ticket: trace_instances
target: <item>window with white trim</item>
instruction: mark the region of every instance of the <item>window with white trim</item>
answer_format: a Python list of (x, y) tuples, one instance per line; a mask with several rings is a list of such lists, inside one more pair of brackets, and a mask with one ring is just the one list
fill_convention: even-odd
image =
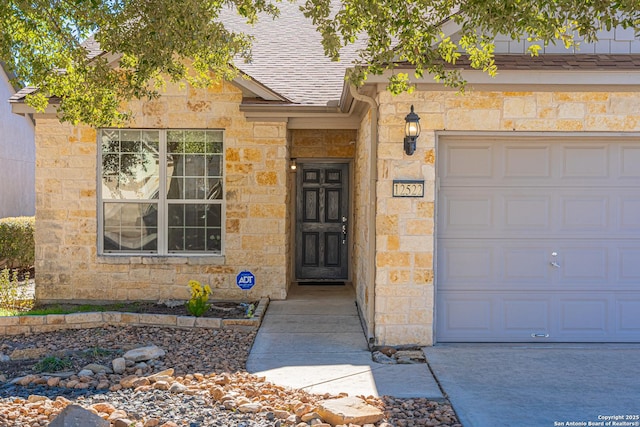
[(100, 131), (99, 237), (100, 252), (106, 254), (155, 254), (159, 255), (190, 254), (220, 255), (223, 250), (223, 225), (224, 207), (223, 174), (223, 130), (161, 130), (105, 129)]

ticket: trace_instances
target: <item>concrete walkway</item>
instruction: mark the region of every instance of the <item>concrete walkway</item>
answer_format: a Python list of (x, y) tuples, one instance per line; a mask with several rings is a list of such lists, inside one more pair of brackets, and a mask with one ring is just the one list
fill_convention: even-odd
[(293, 286), (289, 298), (285, 301), (271, 301), (247, 361), (248, 372), (265, 377), (270, 381), (280, 385), (302, 389), (316, 394), (345, 392), (352, 396), (362, 395), (369, 396), (422, 397), (441, 399), (442, 395), (439, 388), (426, 364), (404, 365), (383, 365), (372, 361), (358, 315), (353, 290), (350, 286)]

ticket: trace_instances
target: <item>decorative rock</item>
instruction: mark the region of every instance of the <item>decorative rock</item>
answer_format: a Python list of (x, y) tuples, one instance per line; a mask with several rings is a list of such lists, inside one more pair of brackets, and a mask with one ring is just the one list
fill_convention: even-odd
[(36, 376), (32, 375), (26, 375), (28, 376), (18, 377), (11, 381), (11, 384), (17, 384), (23, 386), (25, 386), (29, 384), (36, 379)]
[(89, 411), (77, 405), (69, 405), (57, 416), (53, 419), (49, 425), (49, 427), (110, 427), (110, 423)]
[(157, 382), (153, 383), (153, 387), (154, 389), (165, 390), (169, 390), (170, 387), (168, 382), (166, 381), (155, 381)]
[(120, 380), (120, 385), (124, 388), (131, 388), (134, 386), (134, 382), (138, 380), (140, 378), (134, 375), (130, 375), (125, 377)]
[(175, 382), (170, 386), (169, 391), (171, 393), (182, 393), (187, 390), (187, 387), (183, 385), (178, 382)]
[(156, 418), (151, 418), (145, 422), (143, 427), (156, 427), (160, 424), (160, 420)]
[(381, 347), (378, 351), (389, 357), (393, 356), (397, 351), (398, 350), (393, 347), (387, 346)]
[(115, 420), (115, 422), (113, 423), (113, 427), (129, 427), (135, 424), (134, 423), (134, 422), (128, 419), (124, 418), (122, 418)]
[(308, 422), (314, 419), (320, 419), (321, 421), (321, 416), (316, 412), (310, 412), (301, 416), (301, 420), (305, 422)]
[(145, 361), (158, 358), (165, 356), (165, 351), (157, 346), (154, 345), (150, 346), (142, 347), (131, 350), (127, 352), (123, 355), (124, 358), (136, 362)]
[(96, 387), (97, 390), (104, 390), (109, 389), (111, 384), (107, 381), (102, 381), (98, 383)]
[(30, 403), (35, 403), (37, 402), (49, 400), (47, 397), (39, 395), (30, 395), (29, 397), (28, 395), (27, 401)]
[(388, 356), (379, 351), (377, 351), (372, 353), (372, 358), (374, 362), (384, 364), (395, 364), (398, 362), (393, 358)]
[(87, 369), (83, 369), (78, 373), (78, 377), (92, 377), (94, 374), (95, 373), (91, 370)]
[(361, 399), (354, 397), (344, 397), (337, 399), (325, 400), (320, 403), (316, 411), (321, 417), (324, 420), (332, 425), (353, 423), (361, 425), (367, 423), (375, 423), (381, 420), (384, 416), (383, 412), (379, 409), (373, 406), (369, 405)]
[(248, 404), (239, 405), (237, 409), (241, 412), (244, 413), (255, 413), (259, 412), (262, 408), (262, 407), (263, 406), (258, 403), (246, 403)]
[(93, 372), (94, 374), (107, 373), (109, 374), (114, 372), (108, 367), (103, 365), (92, 363), (84, 367), (83, 370), (89, 370)]
[(90, 408), (94, 409), (98, 412), (109, 414), (109, 415), (115, 411), (115, 407), (109, 403), (103, 402), (105, 403), (97, 403), (90, 406)]
[(10, 355), (10, 360), (21, 360), (34, 359), (38, 359), (44, 356), (47, 352), (46, 348), (37, 347), (35, 348), (17, 349), (13, 351)]
[(7, 381), (7, 377), (3, 374), (0, 374), (0, 383), (6, 382)]
[(61, 380), (61, 378), (59, 377), (49, 377), (47, 381), (47, 385), (50, 387), (57, 387), (59, 384)]
[(249, 399), (244, 396), (241, 396), (236, 399), (235, 403), (239, 406), (247, 404), (252, 403), (250, 399)]
[(119, 357), (121, 358), (117, 358), (112, 361), (113, 372), (117, 374), (121, 374), (125, 372), (126, 366), (126, 359)]
[(0, 363), (7, 362), (11, 360), (11, 357), (7, 355), (0, 353)]
[(115, 410), (109, 415), (108, 420), (110, 421), (114, 421), (118, 419), (127, 418), (127, 414), (125, 411), (121, 410)]
[(164, 378), (157, 378), (160, 377), (171, 377), (174, 375), (174, 371), (175, 372), (173, 368), (170, 368), (156, 373), (147, 377), (151, 382), (162, 379)]
[(426, 360), (424, 353), (420, 350), (399, 350), (394, 356), (398, 361), (398, 363), (410, 364), (415, 363), (424, 363)]
[(281, 410), (276, 410), (278, 409), (274, 410), (273, 409), (273, 413), (276, 418), (283, 420), (283, 419), (287, 419), (291, 414), (287, 411)]
[(146, 378), (139, 378), (133, 382), (133, 387), (136, 388), (143, 386), (147, 386), (151, 384), (151, 382)]
[(309, 404), (299, 404), (294, 408), (294, 412), (296, 416), (301, 417), (306, 414), (311, 412), (314, 411), (314, 406)]

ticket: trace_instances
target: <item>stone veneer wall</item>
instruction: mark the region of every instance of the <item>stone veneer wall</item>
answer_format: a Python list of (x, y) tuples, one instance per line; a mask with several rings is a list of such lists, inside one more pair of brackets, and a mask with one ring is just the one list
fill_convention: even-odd
[[(97, 256), (96, 184), (97, 134), (95, 129), (81, 126), (76, 127), (46, 118), (37, 118), (36, 133), (36, 272), (36, 298), (41, 301), (66, 300), (137, 300), (186, 299), (189, 295), (187, 283), (192, 278), (210, 284), (214, 290), (213, 298), (234, 299), (268, 297), (275, 299), (285, 299), (289, 273), (287, 267), (290, 256), (290, 248), (287, 234), (289, 230), (289, 204), (287, 188), (288, 152), (286, 123), (247, 122), (239, 109), (243, 93), (232, 84), (224, 82), (212, 88), (202, 89), (169, 84), (163, 96), (156, 100), (132, 103), (131, 107), (136, 116), (130, 128), (201, 128), (224, 129), (226, 221), (225, 252), (223, 257), (207, 257)], [(249, 292), (242, 291), (235, 285), (235, 276), (245, 268), (256, 275), (256, 286)]]
[(308, 159), (312, 158), (323, 159), (337, 158), (344, 159), (351, 159), (354, 157), (357, 134), (356, 130), (329, 130), (325, 129), (321, 130), (311, 129), (297, 129), (291, 131), (291, 157)]
[[(640, 131), (640, 97), (634, 92), (498, 92), (471, 91), (462, 96), (452, 91), (418, 91), (410, 95), (393, 96), (387, 92), (379, 92), (378, 97), (380, 108), (378, 159), (377, 247), (376, 306), (375, 326), (377, 342), (391, 345), (411, 343), (429, 345), (433, 344), (434, 294), (434, 223), (436, 136), (437, 130), (478, 131), (494, 131), (613, 132)], [(404, 119), (412, 104), (421, 119), (422, 132), (414, 156), (406, 156), (403, 151)], [(392, 198), (392, 179), (425, 179), (425, 198)]]
[(370, 230), (375, 224), (371, 224), (371, 214), (375, 207), (371, 199), (372, 178), (370, 174), (372, 157), (371, 134), (371, 111), (369, 110), (363, 118), (358, 134), (355, 157), (354, 186), (354, 225), (352, 229), (354, 245), (353, 260), (352, 264), (354, 272), (353, 281), (356, 293), (356, 298), (362, 319), (366, 327), (365, 333), (369, 336), (373, 336), (375, 279), (374, 272), (369, 260), (374, 249), (374, 243), (370, 241)]

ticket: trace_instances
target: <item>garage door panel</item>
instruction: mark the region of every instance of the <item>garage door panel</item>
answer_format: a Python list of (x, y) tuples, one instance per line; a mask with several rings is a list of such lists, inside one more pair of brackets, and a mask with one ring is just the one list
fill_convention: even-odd
[(640, 282), (640, 247), (626, 246), (628, 247), (622, 247), (618, 249), (618, 269), (619, 275), (618, 277), (621, 284), (630, 283), (636, 288)]
[(551, 144), (546, 144), (542, 145), (538, 144), (506, 144), (503, 151), (504, 177), (509, 178), (540, 178), (549, 179), (551, 176)]
[(625, 178), (640, 178), (640, 168), (637, 166), (640, 165), (640, 147), (637, 145), (622, 145), (620, 148), (619, 160), (620, 170), (619, 176)]
[(619, 230), (625, 232), (636, 232), (640, 231), (640, 198), (635, 195), (623, 197), (622, 196), (619, 202), (620, 208), (620, 221)]
[(576, 145), (568, 145), (563, 147), (561, 155), (562, 166), (560, 178), (585, 178), (589, 179), (598, 178), (610, 178), (609, 165), (609, 144), (590, 144), (588, 145), (578, 144)]
[(459, 284), (475, 283), (476, 288), (481, 282), (490, 283), (494, 280), (493, 255), (493, 249), (491, 246), (474, 243), (457, 245), (454, 243), (448, 248), (443, 248), (442, 255), (439, 259), (439, 267), (446, 281), (452, 286)]
[(608, 213), (609, 197), (605, 195), (599, 196), (586, 196), (566, 194), (562, 194), (560, 205), (562, 210), (561, 213), (562, 222), (560, 231), (572, 231), (585, 229), (592, 230), (606, 231), (609, 227), (610, 222)]
[(632, 294), (627, 295), (623, 294), (616, 297), (616, 303), (615, 312), (618, 313), (616, 326), (617, 330), (620, 334), (637, 336), (640, 332), (640, 296)]
[(521, 195), (510, 195), (508, 194), (504, 196), (504, 224), (506, 229), (526, 230), (551, 231), (551, 197), (544, 195), (526, 197)]
[(609, 306), (608, 297), (606, 296), (588, 298), (580, 297), (569, 297), (565, 296), (560, 298), (559, 306), (560, 314), (560, 318), (558, 334), (562, 335), (579, 337), (583, 335), (591, 336), (598, 335), (604, 335), (611, 328), (608, 310)]
[(561, 259), (559, 259), (560, 265), (557, 269), (560, 274), (560, 285), (571, 285), (575, 283), (582, 285), (589, 283), (601, 284), (610, 280), (608, 268), (609, 264), (608, 248), (600, 247), (589, 248), (581, 247), (560, 247)]
[(493, 311), (491, 299), (484, 296), (471, 297), (460, 295), (455, 296), (457, 297), (449, 298), (442, 308), (443, 323), (446, 329), (453, 331), (457, 334), (465, 334), (471, 332), (475, 334), (491, 334), (493, 329), (492, 315)]
[(458, 145), (454, 144), (447, 146), (444, 157), (442, 175), (450, 179), (461, 178), (490, 178), (494, 172), (493, 163), (493, 149), (491, 144), (486, 143)]
[(550, 301), (548, 298), (538, 300), (530, 298), (524, 299), (505, 299), (503, 303), (504, 307), (504, 328), (506, 332), (517, 333), (525, 338), (527, 334), (546, 334), (550, 327)]
[[(436, 307), (436, 341), (467, 341), (640, 342), (640, 139), (606, 138), (587, 140), (569, 137), (537, 138), (513, 137), (501, 138), (441, 138), (439, 142), (438, 163)], [(477, 154), (480, 165), (474, 164)]]
[(443, 203), (446, 203), (447, 222), (448, 227), (461, 230), (489, 230), (492, 226), (492, 214), (493, 198), (489, 195), (475, 195), (470, 197), (453, 196), (446, 199)]
[(504, 273), (503, 277), (497, 279), (506, 284), (506, 288), (511, 288), (523, 283), (527, 284), (532, 283), (538, 286), (548, 283), (550, 279), (550, 275), (553, 271), (549, 266), (550, 250), (546, 247), (534, 246), (532, 247), (519, 247), (509, 246), (501, 248), (502, 256), (504, 260)]

